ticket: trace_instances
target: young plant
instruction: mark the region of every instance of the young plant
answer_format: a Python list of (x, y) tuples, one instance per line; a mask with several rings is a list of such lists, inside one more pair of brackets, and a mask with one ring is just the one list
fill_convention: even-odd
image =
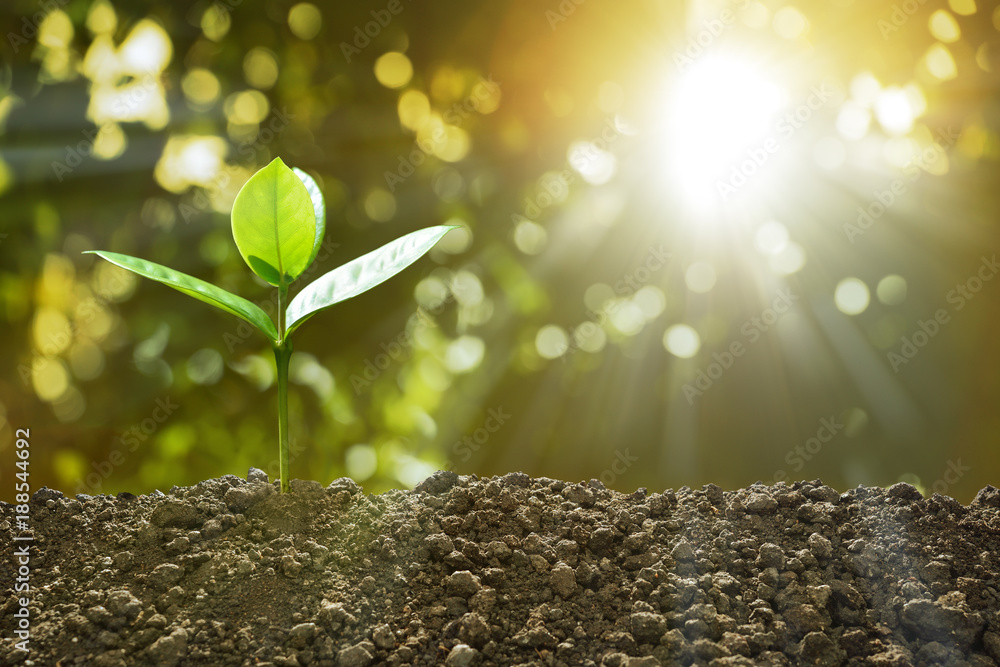
[(278, 290), (276, 323), (257, 305), (202, 280), (142, 259), (107, 251), (89, 251), (127, 270), (167, 285), (181, 292), (243, 319), (261, 331), (270, 341), (275, 357), (279, 399), (279, 466), (281, 492), (289, 492), (289, 444), (287, 412), (288, 368), (292, 350), (290, 335), (316, 313), (371, 289), (404, 269), (430, 250), (454, 226), (434, 226), (410, 233), (329, 272), (309, 284), (289, 301), (289, 287), (316, 258), (325, 230), (325, 206), (322, 194), (313, 178), (297, 168), (290, 169), (277, 158), (253, 175), (238, 193), (232, 209), (232, 231), (239, 252), (253, 272)]

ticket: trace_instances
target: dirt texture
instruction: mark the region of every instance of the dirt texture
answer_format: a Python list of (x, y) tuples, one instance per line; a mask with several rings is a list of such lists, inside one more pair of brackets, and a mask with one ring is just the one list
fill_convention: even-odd
[(329, 484), (293, 481), (293, 494), (280, 495), (261, 470), (251, 470), (247, 480), (231, 476), (151, 494), (67, 498), (47, 488), (34, 493), (30, 508), (35, 539), (30, 548), (30, 638), (27, 653), (14, 645), (19, 595), (15, 593), (14, 505), (0, 506), (0, 581), (5, 589), (0, 618), (0, 665), (331, 665), (600, 665), (630, 667), (657, 665), (995, 665), (1000, 662), (1000, 490), (987, 486), (968, 507), (940, 494), (926, 500), (909, 484), (838, 492), (817, 481), (723, 491), (717, 486), (628, 495), (605, 489), (600, 482), (572, 483), (514, 473), (488, 480), (439, 471), (412, 490), (366, 496), (350, 478)]

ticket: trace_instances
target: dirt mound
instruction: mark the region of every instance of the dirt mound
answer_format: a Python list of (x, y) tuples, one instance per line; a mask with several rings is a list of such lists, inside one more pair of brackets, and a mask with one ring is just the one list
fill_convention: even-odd
[(27, 654), (14, 644), (17, 564), (13, 505), (0, 506), (0, 526), (4, 531), (0, 569), (6, 589), (0, 614), (1, 664), (72, 665), (430, 665), (783, 665), (993, 665), (1000, 661), (1000, 492), (989, 486), (967, 507), (943, 495), (925, 499), (908, 484), (838, 492), (816, 481), (724, 492), (716, 486), (626, 495), (605, 489), (598, 481), (577, 484), (514, 473), (490, 480), (440, 471), (411, 491), (366, 496), (352, 480), (340, 479), (328, 486), (295, 480), (292, 495), (280, 495), (262, 472), (252, 469), (247, 481), (230, 475), (166, 493), (68, 498), (44, 488), (30, 502), (35, 539), (30, 545), (30, 636)]

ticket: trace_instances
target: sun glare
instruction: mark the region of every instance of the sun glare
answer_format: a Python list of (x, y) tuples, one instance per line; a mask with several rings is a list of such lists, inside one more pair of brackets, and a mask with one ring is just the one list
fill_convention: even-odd
[(759, 74), (752, 66), (733, 59), (705, 57), (691, 65), (679, 78), (670, 93), (666, 152), (670, 161), (670, 179), (680, 184), (685, 196), (694, 203), (705, 204), (719, 200), (716, 183), (727, 179), (729, 173), (745, 159), (753, 159), (753, 152), (767, 151), (766, 145), (772, 134), (775, 114), (786, 103), (786, 92)]

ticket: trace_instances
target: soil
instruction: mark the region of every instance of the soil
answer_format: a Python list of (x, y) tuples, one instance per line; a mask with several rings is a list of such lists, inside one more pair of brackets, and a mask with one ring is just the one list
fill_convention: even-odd
[(30, 545), (30, 636), (27, 653), (14, 645), (16, 550), (28, 542), (13, 542), (14, 505), (0, 506), (0, 573), (5, 591), (0, 617), (0, 662), (4, 665), (331, 665), (599, 665), (633, 667), (656, 665), (997, 665), (1000, 659), (1000, 490), (987, 486), (968, 507), (940, 494), (926, 500), (909, 484), (838, 492), (817, 481), (723, 491), (718, 486), (626, 495), (606, 489), (600, 482), (572, 483), (514, 473), (488, 480), (439, 471), (412, 490), (366, 496), (350, 478), (326, 486), (295, 480), (292, 494), (281, 495), (261, 471), (251, 470), (247, 480), (230, 475), (166, 493), (68, 498), (48, 488), (35, 493), (29, 508), (35, 539)]

